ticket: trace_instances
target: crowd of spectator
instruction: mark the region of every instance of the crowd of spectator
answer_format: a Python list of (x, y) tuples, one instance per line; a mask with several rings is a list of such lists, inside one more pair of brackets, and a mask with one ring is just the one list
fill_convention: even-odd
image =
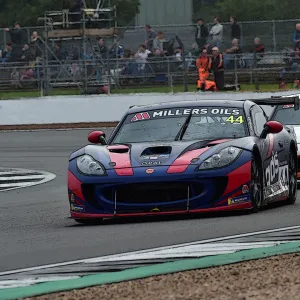
[[(167, 39), (162, 31), (157, 32), (149, 25), (145, 25), (147, 39), (141, 43), (137, 50), (125, 49), (118, 41), (111, 46), (107, 46), (106, 42), (103, 38), (99, 37), (93, 51), (86, 53), (78, 51), (68, 52), (62, 43), (58, 42), (49, 53), (48, 60), (76, 60), (84, 58), (90, 60), (100, 60), (106, 63), (117, 58), (122, 60), (118, 65), (123, 75), (134, 77), (142, 77), (148, 73), (155, 73), (155, 68), (166, 72), (167, 64), (161, 64), (162, 59), (168, 58), (168, 61), (172, 60), (172, 66), (177, 70), (187, 69), (192, 70), (198, 70), (197, 59), (204, 55), (213, 58), (217, 50), (218, 55), (221, 59), (223, 69), (227, 69), (234, 68), (236, 62), (235, 58), (237, 54), (244, 59), (239, 59), (238, 64), (243, 63), (244, 67), (250, 67), (254, 61), (254, 53), (258, 62), (264, 57), (265, 47), (259, 37), (254, 37), (254, 41), (253, 46), (248, 49), (244, 49), (241, 44), (242, 35), (240, 26), (235, 17), (231, 16), (229, 20), (231, 25), (231, 45), (225, 45), (229, 42), (223, 38), (224, 27), (217, 16), (213, 20), (213, 25), (209, 30), (203, 19), (197, 20), (196, 25), (194, 43), (189, 50), (175, 36)], [(19, 23), (15, 23), (12, 28), (6, 28), (5, 30), (10, 36), (10, 40), (0, 52), (0, 58), (3, 63), (16, 62), (23, 62), (28, 66), (20, 76), (24, 80), (35, 76), (34, 67), (43, 57), (45, 46), (43, 41), (36, 31), (33, 31), (29, 41)], [(293, 37), (293, 70), (298, 69), (298, 61), (300, 57), (300, 24), (297, 24)], [(101, 68), (96, 72), (99, 79), (100, 77), (99, 72), (101, 72)], [(175, 43), (179, 44), (175, 47)]]

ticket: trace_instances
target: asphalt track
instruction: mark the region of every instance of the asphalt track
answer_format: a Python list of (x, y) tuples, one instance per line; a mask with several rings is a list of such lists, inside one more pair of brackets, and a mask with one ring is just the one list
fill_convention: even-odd
[[(53, 181), (40, 185), (17, 190), (0, 193), (0, 271), (5, 271), (41, 265), (88, 258), (169, 245), (250, 232), (299, 225), (300, 205), (300, 199), (292, 206), (280, 206), (261, 211), (257, 214), (244, 215), (236, 214), (199, 216), (191, 218), (184, 217), (135, 220), (128, 220), (108, 221), (104, 225), (92, 226), (85, 226), (79, 225), (69, 218), (69, 208), (67, 198), (67, 167), (69, 154), (87, 143), (87, 135), (91, 130), (76, 130), (70, 131), (12, 132), (0, 132), (0, 149), (1, 167), (21, 168), (51, 172), (57, 176)], [(107, 134), (111, 131), (106, 129)]]

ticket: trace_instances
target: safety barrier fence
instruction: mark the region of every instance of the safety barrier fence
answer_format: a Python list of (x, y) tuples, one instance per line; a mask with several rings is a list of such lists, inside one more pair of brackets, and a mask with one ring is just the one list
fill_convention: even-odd
[[(258, 36), (265, 45), (268, 51), (277, 51), (286, 47), (292, 47), (292, 36), (295, 30), (295, 24), (300, 22), (300, 19), (292, 19), (288, 20), (276, 20), (254, 21), (249, 21), (239, 22), (241, 29), (241, 46), (246, 49), (252, 47), (253, 39)], [(186, 47), (192, 47), (192, 45), (195, 40), (195, 25), (191, 24), (172, 24), (168, 25), (162, 25), (152, 26), (155, 31), (164, 31), (166, 39), (170, 40), (176, 36), (176, 35), (181, 37)], [(145, 27), (126, 27), (121, 29), (120, 43), (126, 48), (131, 49), (135, 49), (148, 38), (144, 28)], [(227, 47), (230, 45), (231, 33), (230, 23), (226, 22), (222, 24), (224, 28), (223, 35), (223, 47)], [(44, 28), (42, 25), (38, 27), (24, 27), (24, 39), (29, 41), (33, 31), (37, 31), (43, 37)], [(0, 43), (4, 46), (6, 42), (10, 40), (9, 34), (4, 29), (0, 29)], [(211, 28), (212, 24), (208, 23), (208, 28)]]
[[(108, 86), (109, 90), (113, 89), (133, 87), (135, 88), (146, 87), (156, 88), (160, 86), (168, 87), (169, 91), (173, 91), (174, 86), (179, 85), (195, 85), (198, 78), (198, 72), (196, 66), (196, 61), (197, 57), (189, 56), (185, 56), (180, 58), (174, 57), (157, 57), (149, 58), (145, 61), (134, 58), (114, 59), (107, 60), (91, 59), (55, 61), (41, 61), (33, 63), (4, 63), (0, 64), (0, 90), (34, 89), (38, 90), (42, 89), (47, 90), (54, 88), (74, 87), (83, 90), (95, 86)], [(284, 78), (289, 82), (293, 82), (295, 78), (299, 77), (300, 67), (299, 60), (286, 53), (278, 52), (265, 53), (263, 57), (257, 56), (256, 59), (252, 53), (247, 53), (236, 55), (224, 55), (225, 71), (225, 82), (231, 84), (237, 83), (251, 84), (256, 82), (263, 83), (278, 83), (281, 75), (284, 74)]]

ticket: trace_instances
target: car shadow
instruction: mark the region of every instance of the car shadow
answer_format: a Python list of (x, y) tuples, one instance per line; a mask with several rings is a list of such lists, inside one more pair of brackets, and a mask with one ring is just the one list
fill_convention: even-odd
[[(146, 223), (165, 222), (182, 221), (202, 219), (220, 218), (239, 217), (246, 215), (257, 214), (250, 211), (252, 210), (237, 210), (235, 211), (217, 212), (195, 213), (190, 213), (179, 215), (159, 215), (145, 216), (132, 217), (128, 217), (110, 218), (98, 221), (96, 220), (90, 224), (82, 224), (76, 223), (66, 226), (67, 227), (90, 226), (100, 226), (118, 225), (131, 224)], [(258, 214), (264, 212), (270, 211), (283, 206), (287, 206), (285, 202), (276, 202), (278, 203), (273, 203), (261, 208)]]

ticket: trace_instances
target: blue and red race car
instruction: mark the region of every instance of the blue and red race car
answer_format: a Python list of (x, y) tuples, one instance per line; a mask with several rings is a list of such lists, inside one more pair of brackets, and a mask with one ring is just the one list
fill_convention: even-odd
[(148, 106), (134, 106), (129, 109), (107, 141), (102, 130), (89, 133), (88, 141), (94, 145), (88, 145), (71, 154), (69, 159), (68, 182), (68, 189), (71, 217), (82, 224), (113, 217), (194, 213), (236, 210), (247, 210), (258, 211), (260, 207), (272, 202), (281, 201), (291, 204), (297, 200), (297, 146), (296, 137), (287, 131), (280, 122), (269, 120), (260, 105), (280, 105), (293, 102), (295, 110), (299, 110), (299, 97), (289, 98), (279, 98), (233, 101), (188, 101), (165, 103)]

